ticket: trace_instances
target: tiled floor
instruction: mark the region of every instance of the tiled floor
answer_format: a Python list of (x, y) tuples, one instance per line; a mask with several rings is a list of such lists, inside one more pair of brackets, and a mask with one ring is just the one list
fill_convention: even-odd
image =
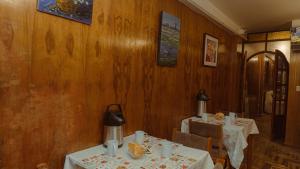
[(254, 140), (253, 151), (253, 155), (252, 159), (253, 159), (252, 165), (253, 165), (252, 169), (271, 169), (271, 166), (281, 165), (286, 167), (290, 169), (300, 169), (300, 149), (293, 148), (283, 145), (283, 144), (270, 141), (270, 133), (271, 135), (270, 128), (270, 121), (271, 123), (270, 115), (263, 115), (263, 116), (255, 118), (257, 124), (260, 131), (260, 135), (255, 136)]

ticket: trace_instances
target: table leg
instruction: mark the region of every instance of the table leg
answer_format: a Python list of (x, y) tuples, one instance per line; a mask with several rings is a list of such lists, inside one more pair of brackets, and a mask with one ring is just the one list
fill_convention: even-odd
[(253, 136), (251, 135), (249, 135), (247, 139), (248, 140), (247, 155), (247, 169), (251, 169), (252, 165), (252, 156), (253, 142)]

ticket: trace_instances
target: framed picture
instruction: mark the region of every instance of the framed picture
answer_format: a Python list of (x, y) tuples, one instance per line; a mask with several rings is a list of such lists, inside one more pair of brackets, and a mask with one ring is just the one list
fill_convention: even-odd
[(203, 61), (203, 65), (206, 66), (216, 67), (217, 66), (218, 56), (218, 39), (206, 33), (204, 35), (204, 44)]
[(38, 11), (62, 17), (69, 19), (86, 24), (91, 24), (92, 20), (93, 0), (38, 0), (37, 7)]
[(300, 41), (300, 27), (293, 27), (291, 32), (292, 32), (291, 38), (291, 42), (294, 43), (298, 43), (299, 45)]
[(293, 27), (291, 30), (291, 49), (295, 52), (299, 52), (300, 50), (300, 27)]
[(160, 35), (159, 39), (158, 60), (158, 65), (165, 66), (175, 66), (177, 63), (177, 57), (179, 52), (180, 32), (180, 19), (170, 14), (163, 12), (161, 14), (161, 20)]

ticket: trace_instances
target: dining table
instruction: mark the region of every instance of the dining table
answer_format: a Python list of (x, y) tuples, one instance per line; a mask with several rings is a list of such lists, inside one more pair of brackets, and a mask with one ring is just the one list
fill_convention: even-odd
[(213, 124), (218, 125), (222, 125), (223, 127), (223, 137), (224, 145), (227, 151), (230, 161), (231, 165), (235, 168), (238, 169), (240, 168), (245, 156), (243, 151), (247, 148), (248, 144), (247, 140), (250, 135), (259, 134), (259, 131), (255, 122), (255, 120), (246, 118), (236, 118), (235, 121), (229, 124), (224, 122), (224, 120), (218, 120), (216, 119), (214, 114), (208, 114), (208, 118), (204, 120), (200, 117), (196, 116), (186, 118), (182, 120), (181, 125), (181, 132), (188, 133), (189, 133), (189, 122), (190, 120), (195, 121)]
[(212, 159), (208, 151), (188, 147), (172, 142), (172, 153), (170, 157), (162, 157), (161, 153), (162, 149), (162, 142), (166, 140), (155, 137), (148, 135), (145, 136), (144, 142), (142, 146), (147, 150), (144, 156), (138, 159), (134, 159), (129, 155), (128, 150), (128, 143), (134, 142), (135, 138), (134, 134), (124, 138), (124, 142), (122, 147), (117, 150), (116, 155), (112, 156), (107, 154), (107, 149), (102, 145), (95, 146), (87, 149), (76, 152), (66, 155), (65, 160), (64, 169), (76, 169), (80, 168), (87, 169), (200, 169), (213, 169), (214, 165)]

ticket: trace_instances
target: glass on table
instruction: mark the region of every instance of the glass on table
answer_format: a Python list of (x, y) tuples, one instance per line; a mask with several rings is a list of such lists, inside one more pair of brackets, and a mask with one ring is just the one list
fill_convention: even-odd
[(136, 131), (135, 134), (135, 141), (136, 143), (141, 145), (144, 144), (145, 132), (143, 131)]
[(173, 148), (172, 142), (165, 140), (164, 140), (161, 142), (162, 146), (162, 151), (161, 149), (162, 153), (162, 157), (167, 158), (171, 157)]
[(118, 141), (116, 140), (108, 140), (107, 143), (107, 155), (111, 156), (115, 156), (117, 152), (118, 148)]

